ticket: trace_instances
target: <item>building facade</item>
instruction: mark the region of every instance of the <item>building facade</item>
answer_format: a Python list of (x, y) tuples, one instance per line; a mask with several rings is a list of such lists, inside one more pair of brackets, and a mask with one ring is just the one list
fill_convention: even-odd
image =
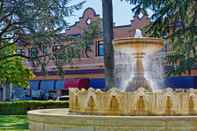
[[(36, 76), (33, 80), (30, 80), (30, 87), (31, 93), (28, 93), (32, 96), (36, 95), (35, 96), (43, 94), (47, 94), (46, 92), (53, 90), (64, 89), (66, 85), (77, 86), (79, 86), (80, 80), (78, 79), (88, 79), (88, 86), (95, 88), (104, 88), (105, 84), (104, 79), (104, 63), (103, 59), (104, 51), (102, 36), (94, 40), (94, 42), (91, 46), (91, 51), (88, 51), (88, 58), (82, 51), (80, 58), (73, 59), (70, 63), (63, 66), (64, 72), (63, 78), (59, 76), (56, 70), (53, 62), (48, 62), (47, 67), (48, 72), (46, 76), (40, 71), (40, 67), (33, 66), (31, 62), (27, 61), (27, 65), (33, 70)], [(102, 34), (102, 19), (98, 14), (96, 14), (95, 10), (91, 8), (87, 8), (77, 22), (73, 25), (66, 29), (63, 35), (68, 36), (81, 37), (83, 33), (83, 30), (87, 28), (90, 23), (94, 21), (100, 21), (101, 31), (100, 33)], [(124, 38), (129, 37), (133, 37), (137, 29), (141, 29), (149, 24), (149, 20), (148, 16), (144, 15), (140, 16), (134, 16), (129, 25), (116, 26), (115, 23), (113, 29), (114, 35), (114, 39)], [(169, 86), (175, 87), (180, 86), (178, 87), (183, 87), (181, 83), (185, 83), (187, 87), (189, 82), (189, 87), (194, 87), (197, 85), (197, 81), (196, 77), (185, 77), (183, 78), (168, 78), (168, 82)], [(32, 56), (38, 53), (35, 49), (29, 45), (24, 48), (20, 49), (19, 52), (28, 55)], [(55, 45), (50, 47), (46, 47), (46, 51), (52, 51), (56, 50), (61, 49), (61, 45)], [(191, 74), (192, 76), (196, 76), (196, 70), (194, 69)], [(65, 42), (66, 45), (70, 42)], [(87, 82), (86, 84), (83, 86), (87, 86)], [(177, 81), (179, 83), (177, 86)]]
[[(91, 51), (87, 52), (88, 53), (88, 57), (81, 53), (81, 58), (79, 59), (73, 59), (71, 63), (70, 64), (66, 64), (62, 67), (64, 67), (64, 79), (75, 79), (86, 78), (90, 79), (91, 82), (96, 84), (89, 84), (92, 86), (101, 85), (97, 87), (101, 89), (104, 85), (104, 63), (103, 59), (104, 51), (103, 45), (102, 36), (99, 38), (95, 39), (94, 43), (91, 46)], [(101, 25), (100, 24), (101, 28), (102, 28), (102, 18), (91, 8), (87, 8), (79, 19), (79, 21), (65, 30), (65, 36), (69, 36), (80, 37), (82, 34), (84, 29), (87, 28), (91, 21), (100, 21)], [(115, 24), (113, 29), (114, 33), (114, 39), (117, 39), (125, 37), (133, 37), (136, 29), (140, 29), (147, 25), (148, 25), (149, 21), (148, 16), (141, 16), (143, 17), (136, 16), (132, 19), (130, 24), (121, 26), (115, 26)], [(33, 67), (28, 63), (29, 66), (34, 70), (38, 68), (38, 70), (35, 72), (36, 76), (33, 82), (36, 83), (36, 81), (40, 81), (41, 80), (40, 86), (42, 87), (43, 80), (45, 80), (49, 83), (53, 81), (58, 81), (63, 79), (56, 73), (58, 72), (54, 70), (53, 71), (54, 67), (53, 63), (49, 63), (48, 66), (48, 75), (42, 75), (38, 67)], [(26, 50), (23, 50), (23, 53), (27, 55), (27, 54), (32, 56), (36, 51), (30, 47), (28, 47), (30, 51)], [(53, 51), (54, 49), (58, 49), (62, 47), (59, 45), (48, 48), (48, 51)], [(101, 30), (101, 35), (102, 33), (102, 29)], [(49, 84), (52, 85), (56, 85), (54, 84)]]

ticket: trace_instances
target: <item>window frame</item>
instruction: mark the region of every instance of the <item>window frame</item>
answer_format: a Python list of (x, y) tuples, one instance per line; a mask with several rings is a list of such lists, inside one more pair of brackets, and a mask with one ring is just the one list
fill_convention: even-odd
[(25, 50), (21, 48), (17, 48), (19, 49), (16, 49), (16, 54), (23, 55), (25, 55)]
[(48, 54), (48, 47), (47, 46), (43, 46), (42, 48), (42, 52), (44, 55)]
[[(104, 56), (104, 45), (103, 41), (98, 41), (97, 44), (97, 57), (103, 57)], [(102, 48), (103, 48), (103, 54), (102, 52), (101, 54), (102, 51), (99, 49)], [(101, 47), (101, 46), (102, 46), (103, 47)]]
[[(38, 49), (34, 47), (33, 47), (29, 49), (29, 56), (32, 58), (34, 58), (38, 56)], [(34, 53), (36, 54), (34, 55), (33, 56), (33, 51), (36, 51)]]
[(62, 50), (60, 49), (64, 46), (62, 45), (53, 45), (52, 48), (52, 52), (57, 52), (58, 50)]

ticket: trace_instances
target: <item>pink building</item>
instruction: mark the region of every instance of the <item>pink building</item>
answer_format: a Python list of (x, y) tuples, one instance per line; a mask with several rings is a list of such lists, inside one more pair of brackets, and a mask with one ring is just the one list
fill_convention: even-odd
[[(104, 64), (103, 61), (103, 54), (104, 54), (102, 38), (97, 38), (91, 47), (91, 51), (88, 52), (88, 57), (83, 53), (81, 53), (81, 58), (79, 59), (73, 59), (73, 61), (69, 64), (65, 64), (64, 67), (65, 73), (64, 78), (104, 78), (103, 69)], [(102, 22), (102, 18), (91, 8), (87, 8), (84, 12), (82, 17), (80, 17), (78, 21), (68, 29), (65, 30), (65, 35), (68, 36), (81, 36), (83, 32), (83, 29), (87, 28), (88, 24), (93, 21), (100, 21), (101, 24)], [(121, 26), (114, 26), (114, 39), (122, 38), (127, 37), (133, 37), (135, 33), (135, 30), (138, 29), (142, 28), (148, 24), (149, 23), (148, 16), (144, 16), (140, 18), (136, 15), (131, 22), (130, 24)], [(43, 76), (40, 74), (38, 69), (37, 75), (35, 79), (38, 80), (47, 80), (45, 79), (52, 80), (56, 80), (61, 79), (53, 70), (53, 63), (49, 63), (48, 68), (49, 72), (49, 76)], [(53, 49), (49, 49), (49, 51), (53, 50), (55, 48), (62, 48), (60, 47), (50, 47)]]
[[(32, 65), (32, 63), (28, 61), (26, 64), (33, 70), (36, 76), (35, 79), (30, 81), (30, 85), (33, 90), (37, 90), (38, 89), (46, 91), (57, 89), (63, 89), (65, 84), (67, 87), (72, 80), (71, 85), (77, 85), (80, 79), (84, 79), (89, 80), (89, 86), (97, 88), (104, 88), (104, 66), (103, 57), (104, 51), (103, 47), (102, 34), (101, 38), (97, 38), (94, 42), (91, 47), (91, 51), (87, 52), (89, 57), (88, 57), (81, 51), (81, 59), (73, 59), (72, 62), (63, 66), (64, 70), (64, 78), (60, 77), (55, 69), (53, 61), (50, 61), (47, 63), (48, 73), (47, 75), (43, 75), (41, 71), (41, 66)], [(96, 14), (95, 10), (91, 8), (87, 8), (84, 12), (82, 17), (80, 17), (78, 21), (73, 25), (66, 29), (64, 35), (67, 36), (72, 36), (79, 37), (82, 35), (84, 28), (85, 30), (92, 21), (99, 21), (101, 28), (101, 35), (102, 33), (102, 19), (100, 15)], [(122, 38), (127, 37), (133, 37), (135, 33), (136, 29), (140, 29), (149, 24), (148, 16), (141, 16), (143, 17), (136, 16), (132, 19), (130, 24), (127, 25), (117, 26), (114, 25), (114, 39)], [(19, 52), (31, 56), (41, 53), (29, 45), (20, 49)], [(61, 45), (55, 45), (50, 47), (46, 47), (43, 51), (50, 52), (61, 49)], [(69, 44), (70, 42), (66, 40), (65, 44)], [(86, 83), (88, 82), (83, 82)]]
[[(105, 84), (104, 79), (104, 66), (103, 57), (104, 51), (103, 47), (102, 34), (101, 38), (97, 38), (91, 46), (91, 51), (87, 52), (88, 57), (81, 51), (81, 59), (76, 58), (72, 60), (69, 64), (63, 64), (64, 74), (64, 78), (60, 77), (55, 69), (53, 61), (49, 61), (47, 64), (48, 72), (45, 76), (41, 71), (41, 67), (34, 65), (30, 62), (25, 63), (34, 71), (36, 77), (30, 81), (30, 85), (33, 92), (39, 90), (44, 92), (48, 92), (51, 90), (55, 90), (67, 88), (69, 86), (79, 86), (79, 83), (87, 83), (83, 86), (90, 86), (96, 88), (104, 88)], [(84, 28), (85, 30), (92, 21), (99, 21), (101, 28), (101, 35), (102, 33), (102, 18), (91, 8), (87, 8), (77, 22), (73, 25), (66, 29), (63, 35), (68, 36), (72, 36), (79, 37), (82, 35)], [(122, 38), (127, 37), (133, 37), (135, 33), (136, 29), (140, 29), (144, 27), (149, 24), (148, 16), (144, 15), (142, 16), (134, 16), (129, 25), (116, 26), (114, 25), (113, 32), (114, 30), (114, 39)], [(176, 87), (176, 86), (181, 87), (186, 84), (188, 88), (197, 85), (197, 77), (191, 77), (185, 76), (187, 77), (181, 77), (169, 79), (170, 85)], [(31, 47), (31, 45), (29, 45), (19, 50), (20, 52), (31, 56), (41, 52), (36, 51), (36, 49)], [(46, 47), (43, 51), (52, 52), (56, 50), (61, 49), (61, 45), (55, 45), (50, 47)], [(193, 69), (190, 76), (196, 76), (197, 70)], [(65, 41), (65, 44), (69, 44), (71, 41)], [(36, 94), (35, 92), (31, 94)]]

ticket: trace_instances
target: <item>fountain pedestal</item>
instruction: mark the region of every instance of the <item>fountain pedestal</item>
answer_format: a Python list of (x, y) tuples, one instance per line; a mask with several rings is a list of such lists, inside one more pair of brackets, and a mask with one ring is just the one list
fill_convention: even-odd
[[(144, 62), (143, 64), (144, 56), (146, 55), (154, 53), (158, 51), (163, 47), (163, 43), (161, 39), (157, 38), (151, 38), (143, 37), (141, 38), (125, 38), (114, 40), (114, 47), (120, 51), (125, 52), (123, 53), (128, 52), (129, 55), (129, 53), (134, 57), (133, 61), (135, 61), (135, 68), (132, 70), (134, 71), (133, 78), (128, 84), (125, 91), (134, 91), (141, 87), (143, 87), (149, 91), (151, 91), (153, 90), (149, 83), (148, 79), (145, 78), (144, 71)], [(128, 73), (127, 71), (126, 73)]]
[(126, 91), (134, 91), (138, 89), (140, 87), (144, 87), (146, 90), (151, 91), (152, 91), (152, 90), (147, 80), (145, 79), (144, 74), (144, 67), (142, 62), (142, 58), (143, 59), (145, 54), (143, 53), (135, 53), (134, 55), (133, 53), (136, 62), (135, 65), (134, 72), (134, 76), (132, 80), (133, 81), (130, 81), (126, 89)]

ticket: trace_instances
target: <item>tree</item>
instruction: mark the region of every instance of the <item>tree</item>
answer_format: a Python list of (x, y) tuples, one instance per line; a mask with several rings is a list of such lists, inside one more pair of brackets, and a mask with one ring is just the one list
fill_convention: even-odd
[(103, 14), (103, 31), (104, 49), (104, 58), (105, 72), (105, 76), (106, 88), (111, 88), (115, 86), (114, 81), (114, 51), (112, 43), (113, 35), (113, 13), (112, 0), (102, 0)]
[[(0, 80), (0, 84), (3, 85), (12, 83), (13, 85), (21, 87), (27, 87), (28, 85), (28, 80), (33, 78), (33, 74), (32, 71), (27, 68), (23, 63), (24, 62), (23, 58), (22, 58), (18, 56), (14, 57), (8, 57), (9, 56), (13, 56), (11, 55), (15, 54), (16, 49), (16, 45), (12, 45), (12, 46), (5, 47), (5, 48), (0, 50), (0, 72), (1, 76)], [(7, 58), (5, 59), (4, 57), (6, 56)]]
[[(43, 69), (44, 70), (47, 63), (50, 58), (50, 60), (54, 59), (55, 55), (47, 54), (44, 51), (42, 55), (32, 56), (27, 56), (23, 54), (19, 54), (14, 51), (16, 48), (16, 44), (21, 45), (30, 45), (40, 51), (47, 46), (55, 44), (62, 44), (67, 38), (61, 35), (62, 30), (66, 28), (67, 24), (66, 19), (67, 16), (71, 15), (74, 10), (80, 9), (84, 1), (76, 5), (67, 6), (71, 0), (0, 0), (0, 51), (1, 55), (0, 60), (1, 66), (4, 70), (0, 70), (1, 76), (6, 76), (0, 78), (1, 82), (7, 81), (15, 83), (13, 84), (25, 85), (22, 80), (28, 80), (30, 73), (22, 64), (24, 58), (31, 60), (40, 64)], [(3, 74), (7, 72), (11, 72), (12, 73)]]
[(101, 26), (100, 28), (101, 24), (100, 26), (100, 21), (96, 20), (98, 21), (93, 21), (89, 24), (87, 28), (82, 30), (83, 33), (80, 39), (76, 39), (74, 40), (80, 43), (80, 46), (79, 46), (82, 51), (85, 55), (87, 57), (89, 57), (88, 52), (91, 52), (92, 51), (90, 46), (93, 44), (96, 38), (100, 38)]
[(142, 11), (146, 12), (148, 8), (149, 10), (150, 8), (153, 13), (151, 17), (152, 22), (148, 27), (146, 31), (147, 32), (152, 36), (161, 37), (165, 35), (166, 38), (170, 40), (171, 44), (171, 52), (169, 52), (166, 58), (170, 65), (174, 68), (168, 72), (168, 75), (179, 75), (186, 72), (187, 70), (190, 74), (190, 72), (193, 67), (197, 62), (197, 52), (196, 54), (197, 40), (197, 1), (195, 0), (140, 0), (125, 0), (130, 2), (130, 4), (134, 4), (136, 5), (132, 10), (137, 14), (141, 11)]
[(59, 70), (59, 75), (61, 76), (65, 75), (63, 73), (63, 65), (67, 63), (71, 63), (72, 61), (72, 59), (76, 58), (80, 59), (81, 56), (79, 55), (84, 54), (82, 55), (88, 58), (89, 56), (89, 52), (92, 52), (91, 46), (95, 41), (96, 38), (100, 38), (100, 30), (101, 32), (100, 25), (100, 21), (92, 21), (86, 28), (82, 29), (82, 33), (80, 37), (69, 37), (70, 43), (69, 45), (63, 45), (61, 49), (54, 52), (52, 54), (55, 58), (56, 65), (58, 65)]

